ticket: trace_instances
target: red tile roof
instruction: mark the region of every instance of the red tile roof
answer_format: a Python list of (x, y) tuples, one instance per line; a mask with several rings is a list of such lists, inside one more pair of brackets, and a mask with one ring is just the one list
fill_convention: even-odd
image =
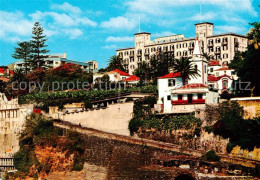
[(218, 60), (214, 60), (209, 62), (209, 66), (216, 66), (220, 65), (219, 61)]
[(4, 77), (0, 77), (0, 81), (7, 82), (9, 81), (9, 79)]
[(159, 79), (172, 78), (180, 77), (181, 76), (179, 72), (172, 72), (170, 73), (160, 77), (157, 78)]
[(203, 88), (207, 88), (207, 86), (203, 84), (197, 83), (193, 83), (195, 84), (188, 84), (183, 86), (177, 89), (194, 89)]
[(222, 68), (215, 70), (217, 71), (228, 70), (232, 70), (228, 67), (222, 67)]
[[(0, 69), (0, 73), (4, 74), (5, 73), (7, 72), (7, 69), (1, 68)], [(11, 69), (10, 72), (9, 70), (10, 74), (14, 74), (14, 73)]]
[(221, 79), (223, 77), (228, 77), (230, 79), (234, 79), (232, 77), (226, 74), (220, 76), (217, 78)]
[(126, 82), (133, 81), (139, 81), (140, 79), (140, 78), (134, 75), (130, 76), (130, 77), (123, 80), (124, 81), (128, 81)]
[(123, 76), (129, 76), (131, 75), (118, 69), (115, 69), (111, 72), (116, 72)]
[(209, 75), (208, 77), (208, 81), (217, 81), (221, 78), (217, 77), (213, 76), (215, 75)]
[(225, 75), (219, 76), (217, 77), (213, 75), (209, 75), (208, 77), (208, 81), (214, 82), (212, 81), (218, 81), (223, 77), (228, 77), (230, 79), (234, 79), (232, 77), (226, 74), (223, 74)]

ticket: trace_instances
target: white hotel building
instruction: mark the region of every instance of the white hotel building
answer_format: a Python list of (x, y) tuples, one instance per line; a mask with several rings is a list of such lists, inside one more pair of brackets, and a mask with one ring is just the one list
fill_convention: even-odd
[(128, 73), (132, 74), (134, 70), (139, 66), (137, 65), (143, 61), (149, 62), (150, 56), (158, 52), (172, 53), (176, 59), (182, 56), (192, 57), (193, 52), (195, 39), (198, 37), (202, 53), (208, 53), (212, 58), (212, 60), (218, 60), (221, 65), (229, 63), (233, 58), (237, 51), (245, 51), (247, 47), (248, 41), (246, 36), (233, 33), (227, 33), (215, 35), (213, 34), (214, 27), (213, 23), (205, 22), (195, 24), (195, 38), (188, 38), (186, 38), (183, 34), (179, 35), (175, 35), (157, 38), (155, 38), (153, 42), (151, 39), (151, 33), (143, 32), (134, 34), (135, 38), (135, 46), (128, 48), (117, 49), (116, 52), (123, 59), (123, 63), (126, 69), (128, 69)]

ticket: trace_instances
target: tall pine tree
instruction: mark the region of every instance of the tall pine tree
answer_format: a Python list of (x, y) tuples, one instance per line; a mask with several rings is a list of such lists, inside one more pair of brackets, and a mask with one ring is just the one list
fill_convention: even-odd
[(44, 43), (47, 41), (46, 35), (43, 35), (43, 33), (44, 29), (41, 26), (39, 22), (36, 22), (32, 30), (32, 42), (31, 40), (32, 48), (32, 59), (31, 64), (33, 69), (39, 68), (41, 67), (45, 67), (44, 57), (45, 58), (49, 57), (45, 54), (49, 52), (50, 51), (44, 48), (48, 46)]
[(32, 49), (31, 42), (25, 41), (23, 42), (18, 42), (18, 47), (15, 48), (15, 51), (13, 55), (12, 53), (12, 57), (16, 59), (20, 59), (24, 61), (25, 70), (24, 68), (25, 75), (26, 73), (27, 75), (30, 70), (30, 65)]

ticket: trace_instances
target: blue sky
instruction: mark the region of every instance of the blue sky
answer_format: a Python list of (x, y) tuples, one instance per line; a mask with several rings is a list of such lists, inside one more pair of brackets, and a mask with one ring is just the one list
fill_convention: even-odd
[[(83, 61), (94, 59), (98, 61), (100, 67), (105, 67), (110, 56), (114, 55), (117, 48), (130, 47), (134, 45), (133, 33), (138, 32), (139, 16), (141, 21), (141, 31), (152, 32), (152, 38), (175, 34), (185, 34), (186, 37), (194, 37), (194, 24), (200, 22), (200, 20), (214, 23), (214, 34), (229, 32), (233, 32), (241, 34), (246, 34), (250, 28), (249, 22), (259, 21), (260, 9), (258, 6), (260, 1), (256, 0), (70, 0), (66, 1), (56, 0), (0, 0), (0, 65), (6, 65), (15, 61), (11, 56), (18, 41), (30, 40), (31, 32), (34, 22), (39, 21), (44, 28), (48, 39), (48, 49), (53, 53), (61, 53), (66, 52), (68, 59)], [(200, 5), (202, 10), (200, 15)]]

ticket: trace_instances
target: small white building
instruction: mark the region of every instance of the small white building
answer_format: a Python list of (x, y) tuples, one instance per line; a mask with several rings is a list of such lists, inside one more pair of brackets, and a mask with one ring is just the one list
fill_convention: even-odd
[(177, 72), (173, 72), (158, 78), (158, 87), (159, 95), (158, 104), (163, 104), (163, 113), (192, 113), (198, 109), (205, 108), (205, 104), (211, 104), (218, 103), (219, 99), (219, 95), (217, 92), (209, 90), (208, 85), (208, 63), (206, 59), (202, 55), (199, 45), (198, 39), (196, 39), (195, 44), (193, 56), (191, 60), (194, 68), (198, 69), (200, 76), (194, 77), (190, 77), (186, 83), (186, 85), (183, 85), (181, 74)]
[(107, 72), (103, 73), (94, 73), (93, 76), (93, 80), (94, 84), (95, 82), (98, 78), (102, 78), (104, 75), (108, 75), (109, 76), (109, 80), (112, 82), (117, 82), (121, 81), (130, 77), (130, 74), (127, 73), (117, 69)]
[(135, 84), (139, 83), (140, 79), (140, 78), (134, 75), (131, 75), (131, 76), (125, 79), (123, 79), (123, 83), (124, 82), (128, 84)]

